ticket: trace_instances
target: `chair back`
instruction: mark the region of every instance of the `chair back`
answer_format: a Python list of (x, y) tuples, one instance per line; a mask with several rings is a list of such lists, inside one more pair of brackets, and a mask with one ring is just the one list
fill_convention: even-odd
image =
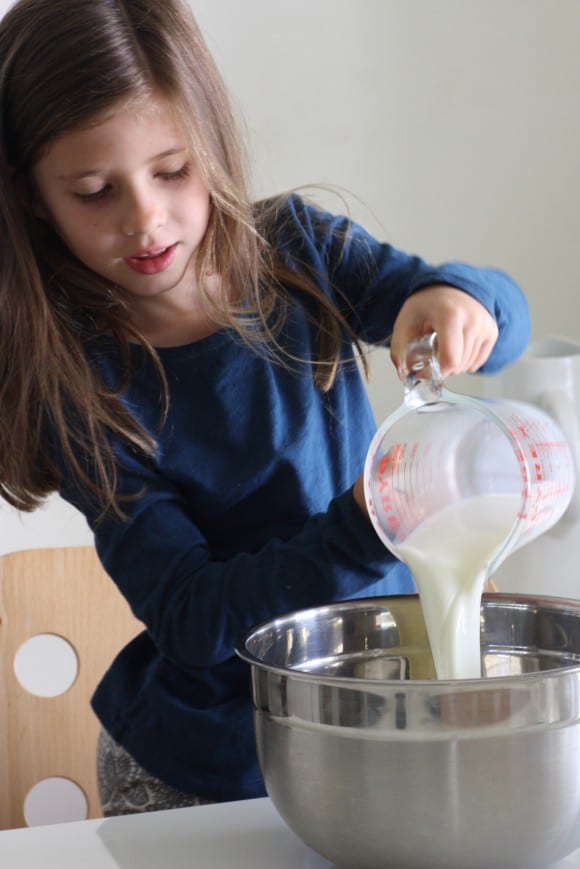
[[(90, 698), (100, 679), (120, 649), (143, 628), (98, 560), (94, 547), (85, 545), (13, 552), (0, 558), (0, 830), (34, 824), (99, 817), (101, 813), (96, 780), (96, 746), (100, 725), (90, 706)], [(67, 818), (67, 808), (59, 805), (59, 786), (69, 786), (84, 808), (75, 816)], [(24, 679), (24, 670), (35, 666), (40, 672), (34, 674), (34, 694), (27, 690), (29, 675)], [(61, 678), (54, 670), (64, 663), (65, 690), (62, 694)], [(48, 802), (44, 810), (37, 811), (41, 793)], [(57, 654), (53, 657), (42, 651), (50, 649)]]

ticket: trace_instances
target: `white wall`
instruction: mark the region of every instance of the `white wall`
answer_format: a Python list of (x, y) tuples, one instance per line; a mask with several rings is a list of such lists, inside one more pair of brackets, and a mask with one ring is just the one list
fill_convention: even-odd
[[(573, 0), (259, 0), (189, 0), (246, 121), (253, 159), (256, 193), (262, 195), (296, 184), (323, 182), (342, 185), (362, 201), (352, 201), (353, 214), (392, 243), (436, 261), (451, 257), (505, 268), (523, 285), (531, 304), (535, 336), (556, 333), (580, 338), (580, 307), (577, 272), (580, 231), (580, 113), (577, 106), (580, 93), (580, 2)], [(383, 353), (375, 365), (370, 389), (377, 415), (382, 418), (401, 400), (399, 387)], [(458, 387), (479, 391), (472, 379), (460, 379)]]
[[(352, 214), (390, 242), (438, 262), (450, 256), (506, 269), (524, 286), (531, 304), (535, 336), (561, 334), (580, 339), (580, 307), (578, 282), (580, 114), (577, 107), (580, 90), (580, 3), (576, 0), (234, 0), (189, 0), (245, 120), (254, 173), (256, 196), (307, 183), (332, 183), (350, 190)], [(375, 355), (370, 393), (379, 420), (400, 402), (401, 392), (384, 350)], [(70, 520), (55, 500), (42, 520), (61, 527)], [(460, 378), (458, 387), (475, 392), (482, 390), (477, 378)], [(74, 539), (85, 531), (82, 525), (71, 530)], [(0, 0), (0, 14), (11, 4)], [(0, 553), (7, 538), (1, 533)]]
[(91, 544), (93, 536), (82, 514), (54, 493), (39, 509), (31, 513), (20, 512), (0, 500), (0, 556), (21, 550), (67, 546), (79, 546)]

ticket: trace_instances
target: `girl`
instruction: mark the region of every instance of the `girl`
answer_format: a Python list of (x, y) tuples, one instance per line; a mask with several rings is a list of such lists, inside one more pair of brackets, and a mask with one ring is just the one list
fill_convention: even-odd
[(261, 796), (265, 793), (255, 752), (247, 668), (233, 653), (241, 631), (284, 611), (360, 596), (412, 591), (410, 579), (377, 540), (366, 512), (360, 475), (375, 425), (352, 347), (389, 341), (395, 366), (408, 340), (437, 330), (443, 374), (500, 368), (523, 351), (529, 336), (528, 308), (519, 289), (503, 274), (452, 263), (435, 268), (374, 239), (361, 228), (291, 195), (252, 205), (248, 197), (242, 151), (227, 95), (188, 8), (181, 0), (18, 0), (0, 24), (0, 239), (0, 486), (5, 499), (22, 510), (32, 510), (53, 490), (82, 510), (94, 532), (99, 558), (147, 629), (118, 655), (94, 693), (93, 706), (104, 727), (99, 749), (99, 776), (105, 814)]

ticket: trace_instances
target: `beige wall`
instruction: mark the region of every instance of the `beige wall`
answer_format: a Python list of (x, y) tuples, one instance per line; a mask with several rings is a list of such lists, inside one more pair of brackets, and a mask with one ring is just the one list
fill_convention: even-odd
[[(353, 214), (392, 243), (436, 261), (453, 257), (507, 269), (522, 285), (530, 298), (535, 336), (561, 333), (580, 340), (580, 290), (578, 271), (580, 232), (580, 108), (580, 2), (574, 0), (271, 0), (189, 0), (245, 119), (253, 160), (256, 193), (265, 194), (293, 185), (323, 181), (345, 187), (362, 202), (352, 201)], [(375, 362), (370, 390), (377, 415), (381, 418), (401, 400), (399, 387), (383, 354)], [(480, 391), (480, 384), (462, 377), (457, 388)]]

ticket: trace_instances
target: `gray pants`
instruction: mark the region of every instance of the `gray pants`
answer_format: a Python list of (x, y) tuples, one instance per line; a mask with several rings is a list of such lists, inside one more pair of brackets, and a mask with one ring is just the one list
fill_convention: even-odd
[(213, 802), (178, 790), (157, 779), (144, 770), (103, 728), (100, 733), (97, 748), (97, 774), (99, 793), (103, 814), (106, 817), (207, 804)]

